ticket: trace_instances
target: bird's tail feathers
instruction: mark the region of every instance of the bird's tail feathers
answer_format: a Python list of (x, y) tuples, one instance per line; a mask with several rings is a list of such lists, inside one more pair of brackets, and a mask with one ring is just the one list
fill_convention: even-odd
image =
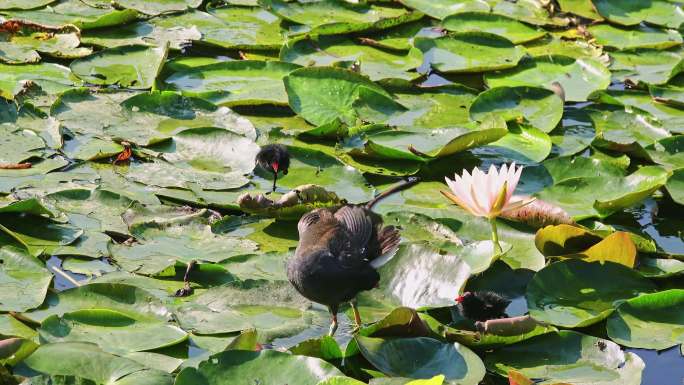
[(393, 226), (386, 226), (381, 229), (378, 235), (378, 239), (380, 243), (380, 249), (381, 255), (369, 262), (374, 269), (377, 269), (388, 262), (396, 253), (401, 239), (399, 231)]

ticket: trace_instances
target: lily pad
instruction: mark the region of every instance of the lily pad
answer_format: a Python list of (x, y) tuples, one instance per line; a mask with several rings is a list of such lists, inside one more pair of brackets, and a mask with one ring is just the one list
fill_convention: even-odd
[(3, 3), (0, 9), (4, 10), (19, 9), (33, 9), (41, 7), (55, 2), (57, 0), (8, 0)]
[(94, 45), (99, 47), (110, 48), (133, 45), (164, 46), (168, 41), (170, 49), (180, 50), (192, 44), (193, 42), (201, 39), (202, 35), (196, 26), (188, 26), (166, 27), (155, 25), (145, 21), (138, 22), (112, 28), (84, 31), (81, 40), (84, 44)]
[(606, 89), (610, 83), (611, 73), (599, 60), (588, 58), (575, 59), (562, 56), (544, 56), (522, 61), (515, 69), (485, 74), (485, 81), (489, 87), (518, 86), (530, 86), (551, 88), (552, 84), (558, 82), (563, 88), (566, 101), (586, 101), (589, 94), (595, 90)]
[(213, 8), (209, 7), (208, 12), (226, 24), (225, 28), (221, 32), (221, 39), (228, 43), (221, 45), (225, 48), (242, 49), (279, 49), (285, 42), (284, 31), (281, 27), (281, 20), (275, 15), (261, 8), (233, 7), (225, 7)]
[(16, 71), (17, 67), (0, 63), (0, 96), (7, 99), (11, 100), (19, 93), (23, 90), (29, 81), (37, 84), (45, 91), (51, 93), (57, 93), (64, 90), (78, 82), (72, 78), (70, 69), (59, 64), (47, 63), (43, 63), (26, 65), (22, 65), (21, 71)]
[(495, 34), (510, 40), (513, 44), (522, 44), (540, 38), (545, 35), (544, 31), (529, 26), (511, 18), (493, 13), (477, 12), (458, 12), (443, 19), (442, 26), (448, 30), (454, 32), (482, 32)]
[(504, 15), (514, 19), (534, 25), (545, 26), (564, 26), (568, 24), (568, 19), (566, 18), (551, 16), (547, 8), (542, 5), (538, 0), (519, 0), (515, 2), (506, 2), (488, 0), (492, 7), (492, 12), (496, 14)]
[(80, 0), (61, 0), (56, 4), (44, 8), (38, 9), (7, 12), (10, 19), (22, 20), (42, 25), (56, 28), (63, 27), (70, 24), (75, 26), (82, 30), (113, 26), (125, 24), (136, 19), (138, 15), (137, 11), (128, 9), (124, 10), (120, 10), (116, 9), (109, 4), (101, 2), (97, 7), (93, 7)]
[(606, 46), (622, 50), (630, 49), (647, 48), (664, 49), (680, 45), (682, 44), (682, 37), (677, 31), (671, 30), (664, 30), (646, 26), (640, 26), (630, 29), (611, 26), (607, 24), (599, 24), (588, 27), (587, 29), (594, 37), (597, 43)]
[(196, 8), (202, 4), (202, 0), (153, 0), (149, 1), (145, 0), (117, 0), (117, 5), (123, 8), (135, 10), (147, 15), (156, 16), (163, 13), (176, 12), (185, 11), (189, 9)]
[(0, 298), (0, 310), (5, 311), (22, 312), (40, 306), (46, 294), (52, 280), (52, 275), (44, 266), (40, 261), (23, 250), (12, 246), (2, 246), (0, 249), (0, 284), (2, 296)]
[(530, 87), (496, 87), (482, 93), (475, 99), (470, 107), (470, 117), (474, 120), (481, 120), (489, 115), (499, 115), (508, 121), (521, 119), (527, 122), (532, 126), (547, 133), (553, 130), (561, 119), (563, 112), (563, 100), (552, 91), (546, 89)]
[(661, 139), (656, 142), (649, 145), (645, 148), (649, 158), (656, 163), (670, 170), (675, 170), (684, 168), (684, 135), (679, 135)]
[(650, 294), (634, 298), (621, 304), (616, 311), (609, 319), (607, 325), (608, 336), (614, 341), (622, 345), (631, 347), (662, 350), (684, 343), (684, 321), (683, 317), (684, 299), (684, 290), (678, 289), (674, 289)]
[(662, 0), (653, 0), (645, 3), (635, 2), (624, 2), (616, 0), (595, 0), (594, 4), (598, 13), (610, 21), (617, 24), (628, 26), (633, 26), (645, 22), (652, 24), (678, 29), (684, 21), (684, 13), (679, 5), (674, 3)]
[(167, 46), (154, 48), (140, 45), (133, 45), (106, 49), (84, 58), (73, 61), (70, 66), (73, 73), (82, 80), (95, 84), (114, 85), (136, 89), (148, 89), (152, 87), (166, 57), (167, 53)]
[(30, 63), (40, 61), (41, 59), (40, 53), (55, 57), (68, 59), (86, 56), (93, 52), (91, 49), (84, 47), (79, 48), (80, 42), (77, 30), (59, 30), (39, 29), (33, 30), (30, 25), (29, 28), (23, 28), (20, 33), (14, 34), (4, 33), (0, 32), (0, 61), (11, 64)]
[(287, 96), (281, 80), (291, 72), (301, 67), (299, 65), (275, 61), (258, 61), (244, 60), (218, 63), (195, 67), (184, 71), (176, 72), (164, 80), (169, 89), (179, 91), (185, 95), (199, 97), (220, 105), (226, 105), (287, 104)]
[(597, 11), (592, 1), (593, 0), (558, 0), (559, 4), (562, 11), (572, 13), (583, 17), (588, 19), (601, 21), (603, 18)]
[(653, 49), (638, 49), (630, 51), (614, 52), (610, 54), (612, 61), (610, 68), (613, 72), (613, 76), (623, 81), (629, 80), (634, 83), (642, 82), (654, 85), (666, 84), (669, 80), (684, 70), (683, 57), (679, 52), (673, 51), (664, 51)]
[[(656, 287), (649, 281), (633, 270), (618, 264), (610, 262), (603, 263), (595, 262), (590, 263), (577, 260), (568, 260), (552, 264), (539, 271), (528, 284), (526, 297), (530, 315), (537, 320), (559, 326), (571, 328), (587, 326), (598, 322), (608, 317), (617, 306), (616, 302), (622, 301), (635, 297), (641, 293), (655, 291)], [(613, 282), (621, 282), (618, 287)]]
[(43, 321), (39, 330), (41, 339), (49, 343), (64, 342), (89, 342), (97, 344), (102, 350), (117, 354), (122, 354), (166, 347), (182, 342), (187, 338), (187, 334), (178, 327), (160, 322), (145, 322), (136, 320), (116, 311), (101, 309), (92, 309), (66, 313), (60, 317), (53, 315)]
[(485, 364), (487, 368), (505, 377), (510, 370), (515, 370), (530, 378), (540, 379), (542, 384), (573, 383), (580, 384), (613, 385), (623, 384), (628, 385), (637, 385), (641, 383), (641, 375), (645, 365), (639, 356), (633, 353), (621, 351), (618, 345), (610, 341), (572, 331), (560, 331), (539, 336), (525, 342), (501, 348), (485, 356)]
[(484, 365), (477, 355), (464, 346), (457, 343), (444, 343), (427, 337), (407, 338), (377, 338), (356, 336), (355, 339), (363, 356), (376, 368), (384, 374), (394, 377), (428, 379), (440, 374), (444, 375), (446, 384), (477, 384), (484, 378), (485, 372)]
[(400, 2), (406, 6), (412, 8), (432, 17), (438, 19), (443, 19), (447, 16), (463, 12), (485, 12), (490, 11), (490, 6), (485, 0), (468, 0), (456, 2), (448, 0), (401, 0)]
[(684, 170), (676, 170), (668, 180), (666, 186), (668, 192), (674, 201), (684, 206)]
[(515, 45), (509, 40), (494, 34), (479, 32), (464, 32), (437, 38), (418, 37), (414, 39), (414, 46), (422, 52), (426, 63), (440, 72), (451, 73), (468, 73), (497, 70), (515, 67), (524, 54), (524, 48)]

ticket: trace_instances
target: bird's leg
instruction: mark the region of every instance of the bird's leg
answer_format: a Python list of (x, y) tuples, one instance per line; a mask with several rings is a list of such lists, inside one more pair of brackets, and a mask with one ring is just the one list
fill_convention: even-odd
[(277, 175), (278, 175), (276, 171), (274, 171), (274, 175), (273, 184), (272, 192), (275, 192), (276, 190)]
[(337, 309), (332, 309), (334, 308), (329, 307), (329, 311), (331, 315), (331, 323), (328, 335), (332, 337), (335, 333), (338, 327), (337, 314)]
[(189, 278), (191, 270), (193, 269), (196, 264), (196, 260), (193, 260), (188, 263), (186, 271), (184, 275), (184, 286), (183, 288), (176, 291), (175, 296), (178, 297), (183, 297), (188, 296), (192, 294), (194, 290), (190, 286)]
[(362, 327), (362, 323), (359, 311), (358, 310), (356, 298), (355, 298), (350, 301), (350, 305), (352, 309), (354, 315), (355, 323), (356, 324), (354, 330), (353, 328), (353, 333), (354, 333), (358, 332), (361, 328)]

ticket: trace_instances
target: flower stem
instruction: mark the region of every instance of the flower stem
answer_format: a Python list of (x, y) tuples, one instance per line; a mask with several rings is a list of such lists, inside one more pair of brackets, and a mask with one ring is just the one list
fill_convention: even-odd
[(489, 220), (491, 227), (492, 234), (491, 235), (492, 243), (493, 241), (495, 255), (497, 256), (502, 254), (502, 249), (500, 244), (499, 241), (496, 223), (496, 218), (494, 217), (495, 218), (490, 218)]

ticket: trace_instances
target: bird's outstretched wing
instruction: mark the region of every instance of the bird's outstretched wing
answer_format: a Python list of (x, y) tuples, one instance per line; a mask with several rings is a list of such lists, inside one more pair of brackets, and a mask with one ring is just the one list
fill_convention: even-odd
[(351, 247), (355, 248), (360, 254), (365, 256), (369, 241), (370, 241), (373, 234), (373, 223), (365, 208), (359, 206), (345, 205), (335, 212), (334, 217), (346, 228), (349, 233), (351, 243)]

